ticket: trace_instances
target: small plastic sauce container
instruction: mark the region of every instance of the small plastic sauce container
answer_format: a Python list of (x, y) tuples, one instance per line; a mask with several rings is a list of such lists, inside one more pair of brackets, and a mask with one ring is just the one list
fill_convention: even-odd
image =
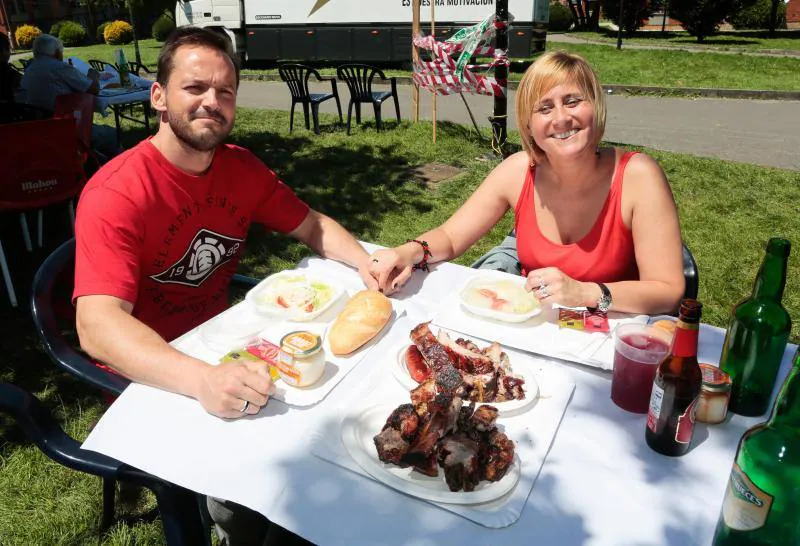
[(324, 372), (325, 364), (325, 354), (322, 348), (322, 340), (320, 336), (308, 331), (295, 331), (287, 334), (281, 339), (278, 359), (276, 366), (281, 377), (287, 384), (299, 387), (305, 387), (313, 384), (318, 381)]
[(702, 383), (700, 397), (695, 417), (697, 421), (712, 424), (718, 424), (725, 420), (727, 412), (731, 389), (731, 380), (729, 375), (715, 366), (709, 364), (701, 363)]

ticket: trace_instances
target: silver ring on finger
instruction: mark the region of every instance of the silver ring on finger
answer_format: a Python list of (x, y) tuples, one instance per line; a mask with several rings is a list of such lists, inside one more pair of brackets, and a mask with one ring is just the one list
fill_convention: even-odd
[(245, 400), (245, 404), (244, 405), (240, 411), (241, 413), (245, 413), (249, 407), (250, 406), (250, 402), (249, 400)]
[(540, 285), (539, 290), (538, 288), (539, 292), (541, 298), (546, 298), (550, 296), (551, 296), (551, 294), (549, 290), (547, 285)]

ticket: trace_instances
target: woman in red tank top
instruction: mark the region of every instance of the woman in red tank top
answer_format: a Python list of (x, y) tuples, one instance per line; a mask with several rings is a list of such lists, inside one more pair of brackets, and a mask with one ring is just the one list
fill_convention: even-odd
[(605, 96), (594, 72), (582, 57), (564, 52), (551, 52), (541, 56), (524, 74), (516, 93), (517, 124), (525, 150), (511, 156), (498, 165), (461, 208), (442, 225), (419, 236), (418, 240), (373, 254), (372, 272), (385, 292), (390, 293), (403, 285), (417, 264), (449, 260), (462, 254), (500, 220), (509, 209), (514, 210), (518, 253), (527, 288), (534, 291), (541, 301), (573, 307), (587, 306), (636, 313), (661, 313), (675, 310), (684, 291), (681, 242), (677, 213), (668, 183), (658, 164), (644, 153), (627, 153), (615, 148), (597, 148), (605, 128), (606, 109)]

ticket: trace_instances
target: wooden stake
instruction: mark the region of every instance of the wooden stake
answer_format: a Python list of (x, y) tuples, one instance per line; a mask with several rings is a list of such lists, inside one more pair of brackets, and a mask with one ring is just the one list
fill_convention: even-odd
[[(434, 144), (436, 142), (437, 116), (437, 95), (434, 89), (432, 93), (432, 123), (433, 121), (432, 138)], [(435, 40), (435, 0), (430, 0), (431, 8), (431, 35)]]
[[(421, 0), (412, 0), (412, 38), (420, 33), (420, 6)], [(419, 121), (419, 98), (420, 94), (419, 85), (414, 81), (412, 92), (412, 120), (415, 122)], [(417, 47), (412, 43), (412, 69), (419, 60), (419, 53)]]

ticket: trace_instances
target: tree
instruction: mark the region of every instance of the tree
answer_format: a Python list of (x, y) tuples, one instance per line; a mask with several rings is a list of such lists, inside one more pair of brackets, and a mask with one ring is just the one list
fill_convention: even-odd
[[(627, 37), (632, 37), (635, 32), (648, 20), (650, 16), (658, 10), (658, 4), (649, 0), (624, 0), (624, 9), (622, 27)], [(603, 0), (602, 6), (602, 10), (605, 16), (619, 26), (619, 20), (620, 0)]]
[(684, 29), (692, 35), (696, 37), (698, 42), (703, 42), (707, 37), (715, 34), (718, 30), (720, 24), (732, 13), (734, 0), (670, 0), (670, 16), (680, 21)]

